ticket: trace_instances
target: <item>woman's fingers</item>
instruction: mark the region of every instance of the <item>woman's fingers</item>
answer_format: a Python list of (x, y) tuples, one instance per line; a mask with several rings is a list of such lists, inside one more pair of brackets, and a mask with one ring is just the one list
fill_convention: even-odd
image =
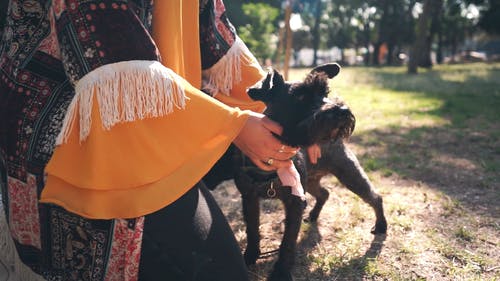
[(289, 167), (292, 165), (292, 160), (288, 159), (289, 160), (280, 160), (274, 159), (274, 160), (271, 166), (275, 169), (277, 169)]
[[(271, 153), (275, 159), (282, 160), (286, 160), (291, 158), (297, 153), (298, 149), (293, 147), (287, 146), (283, 144), (277, 139), (273, 137), (272, 142), (269, 147), (269, 151), (266, 153)], [(267, 117), (262, 118), (263, 126), (271, 132), (277, 135), (281, 135), (283, 130), (281, 126), (277, 123), (271, 120)]]
[(319, 145), (315, 144), (313, 144), (307, 148), (309, 159), (312, 164), (316, 164), (318, 159), (321, 158), (321, 149)]
[(267, 171), (272, 171), (276, 169), (276, 168), (272, 166), (265, 163), (261, 160), (259, 158), (249, 157), (254, 164), (261, 169)]
[(282, 130), (281, 126), (263, 115), (256, 113), (252, 113), (248, 118), (246, 123), (234, 141), (234, 144), (260, 168), (264, 170), (272, 170), (292, 165), (291, 159), (296, 153), (298, 149), (283, 145), (273, 134), (281, 134)]
[(276, 122), (273, 121), (266, 116), (265, 115), (262, 119), (262, 123), (265, 128), (274, 133), (278, 135), (281, 135), (283, 130), (281, 126)]
[(278, 151), (275, 151), (271, 154), (274, 159), (281, 160), (287, 160), (293, 157), (297, 152), (297, 150), (291, 150), (287, 152), (283, 151), (282, 153), (280, 150), (276, 150)]

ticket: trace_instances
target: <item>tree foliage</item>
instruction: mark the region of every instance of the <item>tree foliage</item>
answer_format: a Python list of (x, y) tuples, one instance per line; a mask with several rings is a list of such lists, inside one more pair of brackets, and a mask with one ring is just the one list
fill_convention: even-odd
[(482, 13), (478, 24), (481, 28), (487, 32), (495, 34), (500, 35), (500, 0), (489, 0), (486, 9), (484, 9)]
[(274, 50), (272, 43), (272, 35), (276, 32), (276, 27), (274, 23), (279, 14), (279, 10), (266, 3), (248, 3), (242, 5), (242, 10), (244, 14), (248, 19), (247, 23), (239, 27), (238, 30), (239, 35), (256, 57), (264, 60), (272, 57)]
[(244, 13), (242, 7), (244, 4), (253, 3), (265, 3), (275, 8), (280, 9), (281, 7), (281, 0), (224, 0), (224, 4), (232, 24), (238, 29), (241, 26), (245, 26), (248, 22), (248, 18)]

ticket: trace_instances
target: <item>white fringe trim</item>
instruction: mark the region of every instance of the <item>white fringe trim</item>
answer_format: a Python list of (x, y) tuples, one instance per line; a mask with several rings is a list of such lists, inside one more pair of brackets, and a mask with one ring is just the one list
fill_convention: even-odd
[(259, 68), (261, 68), (257, 60), (239, 37), (236, 37), (236, 40), (230, 48), (225, 56), (224, 56), (215, 64), (211, 68), (207, 69), (202, 72), (203, 80), (203, 90), (208, 92), (212, 97), (220, 93), (229, 95), (233, 85), (237, 83), (241, 82), (241, 60), (243, 54), (250, 59), (250, 65), (254, 65)]
[(22, 263), (17, 253), (17, 251), (11, 236), (5, 215), (4, 210), (0, 202), (0, 262), (2, 263), (0, 266), (4, 266), (7, 271), (8, 277), (5, 281), (34, 281), (45, 280), (41, 276), (33, 272), (29, 267)]
[(69, 107), (62, 125), (62, 129), (56, 141), (56, 145), (66, 142), (74, 125), (77, 115), (79, 115), (80, 133), (80, 141), (84, 141), (89, 135), (91, 128), (91, 112), (95, 94), (98, 104), (103, 128), (108, 130), (116, 124), (147, 118), (164, 116), (172, 112), (175, 108), (184, 108), (187, 99), (180, 82), (182, 78), (159, 62), (155, 61), (125, 61), (102, 66), (85, 75), (75, 86), (75, 95)]

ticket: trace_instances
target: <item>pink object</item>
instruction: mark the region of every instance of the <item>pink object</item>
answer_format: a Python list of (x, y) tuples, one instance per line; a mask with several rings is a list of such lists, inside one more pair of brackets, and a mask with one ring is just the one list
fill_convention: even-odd
[(297, 170), (293, 163), (290, 167), (285, 168), (281, 168), (277, 170), (277, 173), (281, 181), (283, 186), (290, 186), (292, 194), (299, 197), (303, 200), (306, 200), (304, 190), (300, 180), (300, 175)]

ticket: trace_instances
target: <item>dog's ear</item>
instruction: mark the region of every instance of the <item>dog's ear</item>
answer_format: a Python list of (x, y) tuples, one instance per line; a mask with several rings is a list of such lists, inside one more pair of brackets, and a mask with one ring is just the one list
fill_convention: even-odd
[(330, 79), (336, 76), (340, 71), (340, 65), (336, 63), (329, 63), (321, 65), (320, 65), (311, 70), (311, 74), (317, 72), (322, 72), (326, 74)]
[[(285, 86), (285, 82), (283, 77), (277, 70), (273, 70), (267, 74), (266, 78), (252, 87), (247, 90), (248, 95), (254, 100), (259, 100), (265, 103), (270, 102), (274, 94), (278, 91), (282, 90)], [(272, 80), (272, 85), (270, 84)]]
[(259, 100), (265, 102), (269, 101), (270, 95), (268, 94), (270, 90), (270, 86), (273, 74), (272, 72), (269, 72), (264, 80), (261, 81), (247, 90), (247, 94), (254, 100)]
[(283, 76), (276, 70), (274, 70), (273, 75), (273, 82), (272, 89), (275, 90), (281, 90), (285, 85), (285, 81)]

